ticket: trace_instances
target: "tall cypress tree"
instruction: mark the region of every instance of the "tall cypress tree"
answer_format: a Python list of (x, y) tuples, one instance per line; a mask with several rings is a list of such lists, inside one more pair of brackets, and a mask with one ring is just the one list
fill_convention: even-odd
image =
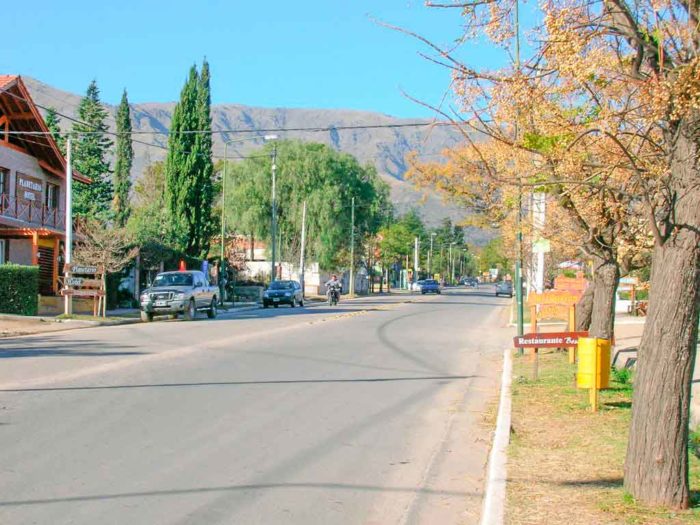
[(113, 179), (114, 183), (114, 192), (113, 207), (115, 223), (122, 228), (126, 223), (130, 214), (129, 196), (131, 185), (130, 175), (133, 162), (133, 152), (131, 132), (132, 128), (130, 116), (130, 109), (126, 90), (125, 89), (117, 112), (116, 123), (118, 136), (116, 143), (116, 159)]
[(165, 168), (166, 192), (166, 203), (168, 214), (170, 243), (175, 247), (191, 255), (197, 255), (190, 250), (193, 225), (195, 218), (196, 191), (195, 176), (197, 168), (195, 147), (196, 135), (188, 132), (198, 129), (199, 121), (197, 109), (199, 75), (195, 66), (192, 66), (187, 80), (181, 92), (179, 101), (174, 108), (168, 140), (168, 149)]
[(212, 221), (211, 210), (214, 198), (213, 181), (211, 118), (210, 72), (208, 62), (205, 58), (198, 84), (197, 97), (198, 131), (195, 142), (196, 163), (197, 167), (195, 174), (196, 178), (196, 185), (195, 198), (197, 202), (194, 210), (195, 214), (189, 248), (190, 252), (200, 257), (206, 257), (209, 247), (214, 225)]
[(65, 140), (63, 136), (61, 136), (60, 125), (60, 120), (57, 114), (55, 109), (53, 107), (49, 107), (44, 120), (48, 129), (51, 133), (54, 140), (58, 146), (61, 152), (65, 154)]
[(80, 122), (74, 124), (72, 129), (74, 137), (73, 157), (75, 169), (92, 180), (91, 184), (84, 184), (77, 181), (74, 188), (73, 211), (75, 216), (93, 217), (105, 222), (111, 219), (111, 206), (113, 194), (109, 165), (106, 159), (107, 152), (112, 145), (106, 134), (108, 128), (106, 122), (107, 112), (100, 103), (98, 84), (93, 80), (88, 87), (86, 95), (81, 101), (78, 107), (78, 118)]

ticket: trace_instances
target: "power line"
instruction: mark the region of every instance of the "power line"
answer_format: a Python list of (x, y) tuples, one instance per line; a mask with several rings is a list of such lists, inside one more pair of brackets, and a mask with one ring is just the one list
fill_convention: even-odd
[[(70, 121), (85, 126), (92, 127), (96, 131), (76, 132), (58, 132), (58, 135), (65, 136), (104, 134), (116, 137), (127, 135), (132, 135), (132, 142), (146, 146), (167, 151), (168, 147), (162, 144), (146, 142), (133, 138), (133, 135), (159, 135), (168, 136), (172, 135), (205, 134), (216, 135), (250, 133), (262, 134), (275, 132), (279, 133), (288, 132), (306, 132), (313, 133), (350, 130), (377, 129), (392, 129), (414, 127), (454, 126), (449, 122), (420, 122), (387, 124), (316, 127), (274, 128), (242, 130), (227, 129), (221, 130), (189, 130), (177, 132), (163, 131), (132, 131), (128, 133), (98, 130), (92, 125), (70, 116), (64, 114), (40, 104), (33, 103), (38, 107), (47, 111), (52, 111), (57, 115)], [(269, 157), (269, 154), (249, 155), (229, 155), (225, 157), (212, 154), (212, 159), (219, 160), (240, 160)], [(8, 130), (7, 134), (34, 136), (55, 135), (51, 132), (33, 131), (13, 131)], [(23, 101), (29, 103), (24, 97), (5, 91), (6, 94)], [(420, 157), (432, 156), (437, 154), (424, 154)], [(373, 158), (378, 161), (378, 156)]]
[[(125, 133), (119, 133), (106, 130), (97, 130), (95, 126), (82, 121), (59, 112), (52, 108), (48, 108), (42, 105), (31, 102), (36, 106), (47, 111), (52, 111), (59, 116), (75, 123), (95, 129), (95, 131), (89, 132), (60, 132), (57, 134), (68, 137), (78, 135), (82, 135), (105, 134), (116, 137), (123, 136)], [(152, 147), (168, 151), (168, 146), (155, 143), (150, 143), (131, 138), (132, 142), (140, 144), (148, 147)], [(55, 135), (51, 132), (33, 132), (9, 131), (6, 133), (14, 135), (32, 135), (36, 136)], [(18, 95), (5, 90), (5, 93), (17, 99), (30, 103), (30, 101)], [(225, 159), (238, 159), (257, 158), (261, 156), (229, 156)], [(224, 160), (224, 157), (218, 157), (212, 154), (211, 159)]]

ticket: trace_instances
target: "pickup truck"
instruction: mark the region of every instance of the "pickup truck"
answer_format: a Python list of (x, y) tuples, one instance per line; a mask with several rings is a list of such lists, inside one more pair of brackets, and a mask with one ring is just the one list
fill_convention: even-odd
[(206, 311), (209, 318), (215, 318), (217, 314), (217, 303), (218, 287), (210, 285), (205, 274), (199, 271), (175, 271), (159, 273), (156, 277), (151, 286), (143, 291), (140, 297), (141, 320), (147, 322), (152, 321), (155, 315), (172, 315), (176, 316), (182, 313), (185, 320), (194, 320), (197, 311)]

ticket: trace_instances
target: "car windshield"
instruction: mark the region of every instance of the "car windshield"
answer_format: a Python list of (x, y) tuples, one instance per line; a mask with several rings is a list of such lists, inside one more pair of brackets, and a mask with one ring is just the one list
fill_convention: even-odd
[(292, 289), (294, 284), (290, 281), (276, 281), (272, 283), (271, 284), (269, 288), (269, 289), (274, 290), (285, 290)]
[(436, 285), (438, 284), (437, 281), (433, 280), (427, 280), (423, 283), (430, 285)]
[(193, 282), (193, 275), (190, 273), (170, 273), (166, 274), (162, 274), (157, 276), (153, 284), (154, 287), (175, 286), (192, 286)]

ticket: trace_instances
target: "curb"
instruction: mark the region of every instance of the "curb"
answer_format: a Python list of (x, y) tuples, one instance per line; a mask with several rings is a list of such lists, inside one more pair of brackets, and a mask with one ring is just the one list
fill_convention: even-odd
[(502, 525), (504, 521), (507, 465), (507, 449), (510, 437), (511, 421), (511, 392), (512, 370), (512, 353), (509, 347), (504, 352), (504, 359), (499, 406), (496, 429), (492, 446), (489, 456), (488, 468), (485, 492), (480, 523), (482, 525)]

